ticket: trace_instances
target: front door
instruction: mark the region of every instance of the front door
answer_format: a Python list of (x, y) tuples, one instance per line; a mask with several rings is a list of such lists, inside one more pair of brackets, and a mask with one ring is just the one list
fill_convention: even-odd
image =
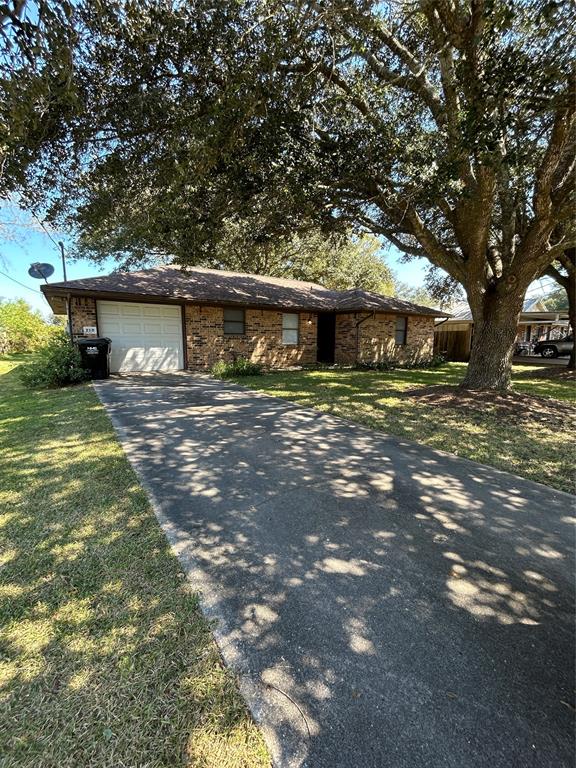
[(319, 313), (317, 325), (317, 362), (327, 364), (334, 364), (335, 358), (335, 345), (336, 317), (334, 313)]

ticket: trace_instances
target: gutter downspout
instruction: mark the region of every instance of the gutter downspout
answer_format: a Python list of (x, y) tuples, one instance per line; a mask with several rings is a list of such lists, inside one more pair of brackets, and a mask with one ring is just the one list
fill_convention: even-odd
[(361, 319), (356, 322), (356, 365), (360, 364), (359, 363), (360, 351), (360, 333), (359, 329), (362, 324), (368, 320), (374, 317), (376, 313), (375, 309), (372, 313)]
[(73, 331), (72, 320), (71, 297), (69, 293), (66, 298), (66, 307), (68, 318), (68, 326), (70, 339), (70, 343), (73, 344)]

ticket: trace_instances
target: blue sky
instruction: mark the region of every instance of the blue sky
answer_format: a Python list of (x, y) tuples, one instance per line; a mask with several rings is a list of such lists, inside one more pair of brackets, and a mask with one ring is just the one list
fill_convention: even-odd
[[(29, 265), (34, 262), (47, 262), (55, 267), (54, 275), (47, 281), (54, 282), (63, 280), (61, 261), (59, 249), (43, 231), (28, 230), (18, 227), (9, 235), (10, 239), (0, 240), (0, 298), (6, 299), (23, 298), (30, 304), (44, 313), (51, 313), (48, 305), (39, 290), (41, 281), (28, 276)], [(103, 267), (84, 260), (75, 262), (67, 259), (67, 276), (69, 280), (106, 273), (115, 269), (112, 260)], [(54, 241), (62, 240), (66, 245), (66, 238), (53, 232)], [(15, 280), (23, 285), (17, 284)]]
[[(41, 281), (35, 280), (28, 275), (28, 268), (32, 262), (50, 262), (55, 268), (54, 274), (48, 282), (57, 282), (63, 280), (60, 253), (56, 243), (60, 240), (67, 244), (67, 238), (56, 232), (51, 232), (52, 238), (34, 222), (27, 222), (24, 217), (19, 215), (16, 222), (4, 221), (2, 227), (7, 236), (0, 239), (0, 274), (0, 297), (5, 299), (24, 298), (35, 308), (39, 309), (44, 313), (49, 314), (50, 310), (39, 290)], [(396, 273), (399, 280), (413, 286), (422, 285), (427, 262), (419, 259), (406, 264), (400, 262), (401, 254), (394, 249), (386, 252), (386, 261)], [(86, 260), (71, 261), (67, 259), (67, 276), (70, 280), (106, 274), (114, 270), (116, 264), (112, 259), (100, 266)]]

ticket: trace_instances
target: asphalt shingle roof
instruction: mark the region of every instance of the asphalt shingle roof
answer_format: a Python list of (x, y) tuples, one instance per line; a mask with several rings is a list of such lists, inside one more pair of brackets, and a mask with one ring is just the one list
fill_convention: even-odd
[(75, 295), (89, 294), (117, 294), (120, 301), (123, 295), (133, 298), (138, 295), (208, 304), (220, 304), (320, 311), (375, 311), (437, 316), (447, 316), (442, 311), (360, 289), (340, 291), (330, 290), (318, 284), (296, 280), (201, 268), (185, 268), (174, 265), (170, 265), (134, 272), (116, 272), (109, 275), (40, 286), (47, 299), (65, 295), (69, 292)]

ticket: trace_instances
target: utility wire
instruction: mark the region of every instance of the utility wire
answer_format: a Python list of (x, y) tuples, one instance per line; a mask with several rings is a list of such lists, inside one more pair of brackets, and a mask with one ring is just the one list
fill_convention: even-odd
[[(38, 223), (44, 232), (48, 237), (57, 249), (60, 254), (63, 254), (63, 252), (59, 242), (56, 241), (50, 232), (45, 225), (35, 213), (34, 211), (29, 211), (33, 217)], [(32, 288), (11, 277), (11, 276), (5, 273), (0, 271), (0, 274), (15, 283), (25, 288), (38, 294), (43, 295), (42, 292)]]
[(39, 294), (43, 296), (42, 292), (32, 288), (11, 277), (11, 276), (1, 271), (0, 270), (0, 274), (13, 282), (29, 290)]
[(38, 222), (45, 233), (60, 252), (60, 246), (58, 242), (54, 239), (50, 232), (36, 214), (32, 210), (31, 213), (35, 220)]

